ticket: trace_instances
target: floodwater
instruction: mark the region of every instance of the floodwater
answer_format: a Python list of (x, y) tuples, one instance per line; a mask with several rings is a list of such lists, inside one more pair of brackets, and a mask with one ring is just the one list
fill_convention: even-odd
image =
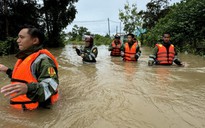
[[(98, 46), (99, 53), (96, 64), (83, 64), (80, 57), (77, 56), (71, 45), (67, 45), (64, 49), (51, 49), (50, 51), (56, 56), (59, 63), (60, 95), (60, 99), (57, 104), (53, 105), (50, 110), (41, 108), (34, 111), (19, 111), (15, 110), (9, 106), (9, 100), (0, 93), (0, 127), (7, 128), (34, 128), (38, 127), (47, 128), (129, 128), (205, 128), (205, 60), (199, 56), (180, 54), (179, 56), (185, 64), (185, 67), (171, 66), (158, 66), (148, 67), (147, 65), (148, 55), (151, 53), (149, 48), (142, 48), (142, 55), (138, 63), (122, 62), (120, 58), (114, 58), (110, 57), (106, 46)], [(0, 57), (0, 62), (11, 67), (12, 67), (16, 60), (14, 55), (8, 56)], [(9, 79), (2, 73), (0, 73), (0, 87), (9, 83)]]

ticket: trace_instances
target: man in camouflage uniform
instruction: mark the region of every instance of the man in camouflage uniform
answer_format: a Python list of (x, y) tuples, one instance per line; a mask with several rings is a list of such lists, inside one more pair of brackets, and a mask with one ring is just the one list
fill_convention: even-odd
[(85, 46), (80, 48), (79, 50), (76, 46), (74, 46), (72, 47), (76, 49), (76, 53), (80, 56), (82, 57), (83, 62), (87, 62), (91, 63), (96, 62), (96, 59), (95, 58), (97, 57), (98, 51), (97, 47), (95, 46), (94, 45), (93, 37), (89, 36), (85, 36)]
[[(23, 69), (22, 73), (27, 72), (31, 72), (33, 77), (36, 79), (36, 82), (32, 81), (28, 83), (26, 79), (27, 75), (22, 77), (23, 79), (25, 76), (25, 80), (15, 80), (11, 75), (16, 73), (11, 69), (7, 67), (2, 64), (0, 64), (0, 70), (1, 72), (5, 72), (11, 79), (11, 81), (15, 81), (16, 82), (5, 86), (1, 88), (1, 93), (5, 94), (4, 95), (9, 97), (12, 102), (12, 99), (24, 95), (29, 99), (30, 99), (30, 102), (38, 102), (38, 107), (45, 107), (51, 103), (51, 97), (57, 94), (57, 90), (59, 82), (58, 77), (58, 72), (56, 63), (54, 63), (55, 58), (51, 59), (52, 53), (49, 57), (47, 54), (39, 54), (36, 58), (32, 63), (30, 67), (32, 71), (28, 71), (30, 69)], [(45, 49), (43, 49), (44, 35), (41, 31), (34, 27), (30, 26), (26, 26), (19, 32), (17, 42), (20, 50), (19, 53), (17, 53), (16, 57), (22, 62), (40, 51), (45, 51)], [(27, 109), (25, 103), (22, 108), (23, 109)], [(34, 109), (36, 108), (32, 108), (30, 109)]]

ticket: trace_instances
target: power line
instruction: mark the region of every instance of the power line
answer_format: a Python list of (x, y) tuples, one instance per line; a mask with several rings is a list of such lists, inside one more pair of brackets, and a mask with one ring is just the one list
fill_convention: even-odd
[(99, 22), (106, 22), (106, 20), (94, 20), (90, 21), (75, 21), (71, 23), (86, 23)]
[[(95, 22), (107, 22), (106, 18), (105, 20), (97, 20), (83, 21), (74, 21), (71, 23), (83, 23), (92, 22), (90, 23)], [(110, 20), (110, 22), (116, 23), (120, 23), (120, 21), (118, 21)]]
[[(121, 27), (122, 29), (121, 22), (119, 21), (110, 20), (109, 18), (107, 19), (95, 20), (81, 21), (73, 21), (72, 24), (81, 24), (87, 26), (97, 26), (98, 28), (103, 25), (106, 25), (107, 22), (108, 30), (108, 34), (110, 35), (112, 33), (117, 33), (119, 31), (121, 34)], [(118, 24), (117, 26), (113, 24)], [(114, 25), (111, 25), (112, 24)]]
[(119, 23), (121, 22), (110, 20), (110, 22)]

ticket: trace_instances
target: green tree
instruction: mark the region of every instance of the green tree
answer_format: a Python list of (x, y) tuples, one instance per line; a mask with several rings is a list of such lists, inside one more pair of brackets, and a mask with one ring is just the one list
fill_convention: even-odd
[(137, 8), (136, 4), (132, 4), (131, 7), (128, 2), (124, 5), (124, 11), (122, 10), (119, 11), (119, 19), (123, 22), (124, 26), (124, 31), (127, 33), (132, 33), (137, 29), (139, 29), (139, 26), (140, 28), (142, 23), (140, 15), (137, 12)]
[(86, 27), (81, 26), (79, 27), (76, 25), (74, 25), (71, 32), (68, 33), (68, 34), (70, 38), (70, 40), (74, 41), (72, 40), (78, 40), (78, 41), (82, 40), (83, 35), (90, 35), (91, 34)]
[(143, 22), (143, 28), (150, 29), (155, 26), (155, 25), (158, 21), (159, 19), (164, 17), (169, 11), (170, 10), (169, 7), (169, 0), (152, 0), (146, 5), (147, 9), (146, 11), (140, 11), (139, 14), (140, 15), (142, 16)]
[(60, 47), (58, 46), (63, 45), (62, 43), (63, 41), (61, 40), (60, 33), (65, 27), (73, 21), (77, 12), (76, 7), (75, 9), (74, 3), (78, 1), (79, 0), (43, 0), (43, 6), (41, 10), (45, 15), (46, 31), (47, 29), (48, 40), (47, 45), (51, 47)]
[(9, 37), (16, 37), (18, 33), (21, 26), (25, 24), (28, 24), (33, 25), (37, 27), (39, 27), (38, 22), (39, 24), (40, 15), (38, 11), (38, 6), (36, 1), (22, 1), (24, 0), (13, 1), (3, 0), (5, 1), (0, 1), (0, 23), (0, 40), (6, 40), (8, 36)]
[(20, 29), (24, 24), (28, 24), (33, 25), (37, 27), (39, 27), (38, 22), (39, 24), (40, 15), (38, 11), (38, 7), (39, 7), (36, 1), (36, 0), (31, 1), (29, 0), (1, 0), (0, 3), (0, 48), (0, 55), (16, 53), (18, 49), (17, 48), (16, 38)]
[(32, 25), (36, 27), (41, 29), (44, 33), (45, 31), (47, 36), (48, 41), (47, 42), (47, 46), (51, 47), (55, 47), (62, 46), (64, 41), (63, 40), (62, 31), (68, 24), (72, 22), (75, 17), (75, 15), (77, 12), (75, 8), (74, 3), (78, 1), (79, 0), (31, 0), (0, 0), (0, 44), (4, 50), (5, 51), (0, 54), (4, 54), (7, 52), (12, 54), (15, 50), (16, 38), (21, 27), (26, 24)]
[[(163, 18), (159, 20), (159, 22), (146, 34), (147, 39), (146, 37), (147, 43), (148, 41), (150, 45), (154, 45), (155, 42), (161, 38), (162, 33), (166, 32), (170, 32), (172, 36), (172, 40), (175, 45), (177, 45), (178, 49), (183, 51), (185, 50), (189, 52), (196, 53), (196, 52), (200, 53), (205, 54), (205, 24), (204, 26), (205, 20), (205, 9), (204, 11), (205, 5), (205, 0), (200, 1), (196, 0), (185, 0), (187, 1), (183, 1), (180, 3), (176, 4), (170, 8), (170, 12)], [(154, 38), (149, 38), (152, 37)]]

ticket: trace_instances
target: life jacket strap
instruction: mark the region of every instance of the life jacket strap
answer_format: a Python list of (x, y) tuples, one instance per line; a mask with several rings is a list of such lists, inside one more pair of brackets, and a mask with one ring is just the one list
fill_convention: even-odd
[(10, 100), (10, 104), (12, 105), (21, 104), (27, 104), (36, 103), (36, 101), (21, 101), (23, 102), (19, 101), (14, 101)]
[(11, 78), (11, 82), (17, 82), (26, 83), (27, 85), (28, 82), (24, 80), (17, 79), (13, 78)]

